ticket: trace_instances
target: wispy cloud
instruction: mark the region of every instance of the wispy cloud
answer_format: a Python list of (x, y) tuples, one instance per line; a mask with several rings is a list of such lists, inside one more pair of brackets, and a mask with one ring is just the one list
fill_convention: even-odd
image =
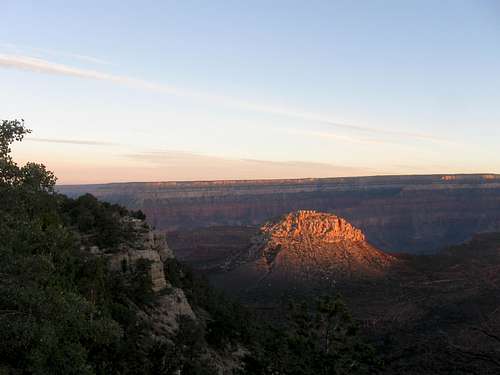
[(12, 51), (16, 51), (16, 53), (21, 53), (24, 51), (28, 53), (33, 52), (31, 53), (39, 54), (57, 56), (66, 57), (83, 61), (88, 62), (93, 64), (106, 65), (111, 65), (110, 62), (100, 58), (95, 57), (82, 54), (78, 54), (70, 52), (58, 50), (41, 48), (36, 47), (22, 46), (16, 45), (9, 43), (0, 43), (0, 47)]
[(57, 175), (61, 176), (60, 183), (66, 184), (109, 183), (113, 182), (164, 181), (199, 181), (232, 180), (278, 179), (358, 176), (380, 174), (379, 170), (305, 161), (280, 161), (227, 158), (181, 151), (159, 151), (137, 153), (102, 159), (97, 163), (88, 163), (87, 159), (76, 163), (71, 160), (62, 160), (59, 164), (52, 166)]
[(195, 98), (218, 103), (224, 105), (257, 112), (287, 117), (331, 126), (336, 128), (353, 132), (371, 134), (378, 137), (387, 136), (439, 143), (453, 143), (448, 140), (427, 134), (403, 131), (391, 130), (354, 125), (340, 123), (324, 115), (305, 111), (297, 111), (289, 108), (272, 106), (235, 99), (230, 97), (183, 89), (174, 86), (118, 75), (110, 74), (98, 71), (79, 68), (52, 62), (42, 59), (26, 56), (0, 54), (0, 67), (25, 70), (48, 74), (62, 75), (95, 80), (107, 81), (135, 88), (165, 93), (177, 96)]
[(35, 142), (51, 143), (68, 144), (80, 145), (103, 146), (117, 146), (118, 144), (116, 143), (100, 141), (88, 140), (63, 139), (47, 138), (27, 137), (25, 140)]
[(105, 73), (93, 70), (78, 68), (62, 64), (50, 62), (46, 60), (32, 57), (12, 55), (0, 54), (0, 67), (32, 71), (40, 73), (69, 76), (97, 80), (108, 81), (137, 88), (158, 91), (170, 94), (182, 96), (200, 96), (201, 94), (186, 91), (165, 85), (133, 78)]
[(162, 171), (164, 180), (173, 179), (197, 180), (202, 179), (244, 179), (267, 178), (291, 178), (314, 177), (355, 176), (373, 174), (373, 170), (348, 166), (342, 166), (326, 163), (307, 161), (280, 161), (253, 159), (244, 159), (230, 158), (179, 151), (170, 151), (148, 152), (124, 155), (128, 158), (142, 164), (144, 169), (150, 170), (155, 175), (155, 170)]
[[(70, 57), (73, 58), (83, 61), (89, 62), (94, 64), (107, 65), (111, 65), (111, 63), (107, 61), (97, 58), (90, 56), (78, 54), (62, 52), (60, 51), (44, 50), (40, 50), (40, 52), (48, 53), (49, 54), (53, 54)], [(35, 49), (38, 50), (40, 49)]]
[(306, 130), (296, 129), (288, 129), (287, 133), (291, 134), (308, 136), (321, 138), (326, 139), (331, 139), (340, 141), (345, 142), (361, 144), (377, 144), (390, 143), (390, 141), (386, 139), (369, 138), (361, 137), (354, 137), (346, 135), (325, 131)]
[(381, 135), (385, 135), (402, 137), (421, 140), (429, 141), (439, 143), (454, 143), (446, 139), (422, 133), (402, 131), (398, 131), (383, 129), (376, 129), (367, 127), (352, 125), (344, 124), (331, 121), (327, 119), (323, 119), (318, 118), (317, 121), (318, 122), (333, 126), (340, 129), (353, 130), (360, 132), (369, 133), (376, 133)]

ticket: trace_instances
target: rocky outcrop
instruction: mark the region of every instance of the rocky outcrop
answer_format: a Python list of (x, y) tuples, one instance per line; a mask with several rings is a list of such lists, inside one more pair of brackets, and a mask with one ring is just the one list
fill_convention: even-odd
[(149, 269), (152, 285), (152, 290), (157, 294), (153, 306), (147, 306), (138, 314), (145, 320), (151, 323), (153, 335), (160, 340), (171, 336), (178, 329), (178, 318), (184, 315), (196, 321), (196, 317), (182, 289), (172, 287), (165, 272), (165, 261), (174, 258), (174, 254), (167, 244), (165, 232), (152, 230), (144, 221), (129, 217), (122, 218), (124, 225), (134, 232), (134, 241), (123, 243), (111, 252), (93, 246), (87, 250), (94, 255), (103, 256), (107, 259), (109, 269), (116, 272), (128, 272), (135, 269), (139, 260), (146, 260), (149, 264)]
[(305, 236), (309, 236), (313, 238), (317, 241), (321, 241), (325, 243), (336, 243), (344, 241), (357, 242), (361, 242), (365, 241), (365, 237), (362, 231), (356, 228), (344, 219), (331, 214), (317, 212), (312, 210), (300, 210), (289, 214), (279, 221), (266, 223), (261, 229), (261, 232), (269, 237), (276, 242), (283, 240), (288, 241), (297, 241)]
[(386, 254), (367, 243), (363, 232), (344, 219), (332, 214), (309, 211), (297, 211), (286, 215), (276, 222), (269, 222), (262, 226), (260, 236), (254, 239), (254, 245), (249, 253), (258, 253), (265, 256), (270, 267), (282, 267), (285, 272), (292, 273), (292, 277), (299, 275), (303, 277), (317, 277), (319, 273), (323, 273), (328, 277), (347, 278), (361, 278), (367, 276), (381, 275), (396, 259)]
[(284, 216), (279, 220), (266, 223), (262, 226), (259, 234), (253, 237), (247, 250), (232, 256), (220, 267), (219, 272), (213, 271), (210, 277), (215, 284), (231, 292), (244, 290), (261, 291), (284, 291), (312, 289), (320, 287), (330, 288), (340, 283), (349, 283), (357, 280), (378, 279), (385, 276), (392, 266), (398, 263), (396, 258), (379, 250), (367, 242), (362, 232), (344, 219), (332, 214), (309, 211), (296, 211)]
[(104, 200), (125, 205), (133, 209), (142, 209), (147, 215), (151, 224), (160, 229), (183, 230), (201, 227), (247, 225), (260, 226), (263, 222), (295, 210), (314, 210), (333, 213), (344, 217), (363, 231), (371, 243), (390, 252), (404, 252), (415, 253), (436, 251), (447, 245), (463, 242), (477, 232), (500, 230), (500, 175), (433, 175), (429, 176), (390, 176), (346, 178), (282, 180), (193, 182), (135, 183), (95, 185), (60, 186), (59, 190), (72, 196), (89, 192)]
[(134, 269), (138, 261), (142, 259), (149, 261), (150, 267), (150, 275), (152, 283), (152, 287), (153, 291), (157, 292), (165, 288), (167, 284), (164, 272), (163, 263), (158, 252), (153, 250), (139, 250), (126, 248), (115, 254), (111, 254), (107, 255), (109, 262), (110, 269), (117, 271), (128, 268)]
[(151, 230), (143, 221), (137, 219), (127, 218), (127, 222), (131, 225), (131, 229), (137, 233), (137, 239), (132, 243), (122, 244), (117, 251), (110, 254), (105, 255), (108, 259), (110, 269), (117, 271), (129, 267), (133, 269), (139, 260), (142, 259), (149, 261), (150, 267), (150, 273), (153, 291), (157, 292), (167, 287), (167, 281), (164, 272), (164, 263), (166, 260), (174, 257), (172, 250), (167, 245), (165, 233)]
[(149, 321), (153, 322), (152, 327), (154, 336), (160, 340), (171, 337), (177, 330), (179, 326), (179, 317), (187, 317), (197, 322), (197, 318), (182, 289), (176, 288), (170, 288), (169, 293), (159, 294), (153, 307), (145, 308), (143, 315)]

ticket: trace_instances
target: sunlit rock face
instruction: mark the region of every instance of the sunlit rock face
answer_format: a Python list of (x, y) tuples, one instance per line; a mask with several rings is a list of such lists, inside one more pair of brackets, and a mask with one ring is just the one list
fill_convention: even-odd
[(279, 220), (266, 223), (261, 228), (259, 233), (251, 239), (248, 249), (233, 255), (222, 264), (217, 272), (213, 269), (210, 276), (215, 284), (229, 291), (259, 290), (286, 291), (297, 289), (311, 289), (319, 287), (331, 287), (339, 283), (382, 278), (398, 262), (394, 257), (379, 250), (367, 242), (361, 230), (355, 227), (344, 219), (331, 214), (312, 211), (296, 211), (283, 216)]
[(141, 209), (147, 214), (149, 223), (158, 229), (179, 230), (216, 226), (259, 226), (266, 221), (297, 210), (313, 210), (338, 214), (345, 218), (363, 231), (370, 242), (386, 251), (416, 253), (437, 251), (446, 246), (463, 242), (479, 232), (500, 230), (500, 175), (432, 175), (428, 176), (390, 176), (347, 178), (279, 180), (145, 183), (67, 186), (60, 187), (61, 192), (73, 195), (89, 192), (102, 199), (121, 204), (133, 209)]
[(270, 236), (275, 242), (286, 241), (297, 241), (306, 236), (313, 238), (317, 241), (321, 241), (325, 243), (338, 243), (343, 241), (360, 242), (365, 241), (365, 237), (361, 230), (356, 228), (344, 219), (331, 214), (317, 212), (310, 210), (300, 210), (286, 215), (281, 221), (267, 223), (261, 228), (261, 232)]
[(277, 222), (266, 223), (261, 229), (261, 234), (253, 240), (255, 244), (250, 251), (260, 257), (264, 256), (268, 268), (276, 273), (276, 268), (281, 268), (280, 272), (286, 274), (290, 278), (315, 279), (323, 277), (329, 278), (363, 278), (383, 275), (388, 267), (395, 261), (393, 257), (377, 249), (366, 241), (364, 234), (344, 219), (331, 214), (312, 211), (298, 211), (286, 215)]

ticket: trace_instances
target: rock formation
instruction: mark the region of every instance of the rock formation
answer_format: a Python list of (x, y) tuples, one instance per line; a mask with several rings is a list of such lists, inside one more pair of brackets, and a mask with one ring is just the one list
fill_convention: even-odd
[[(136, 235), (134, 241), (123, 243), (111, 252), (93, 245), (88, 251), (95, 255), (106, 257), (109, 269), (115, 272), (126, 272), (134, 270), (141, 259), (149, 262), (149, 273), (153, 291), (157, 294), (154, 305), (141, 312), (142, 318), (152, 323), (152, 332), (157, 338), (168, 337), (174, 333), (178, 327), (178, 318), (184, 315), (196, 321), (196, 317), (182, 289), (174, 288), (168, 281), (164, 265), (167, 260), (174, 258), (174, 254), (167, 244), (165, 232), (152, 230), (144, 221), (126, 216), (123, 221)], [(168, 288), (168, 293), (162, 292)]]
[(137, 219), (127, 219), (132, 226), (133, 230), (137, 231), (137, 239), (131, 244), (122, 244), (117, 252), (105, 255), (109, 261), (109, 265), (111, 269), (116, 271), (122, 269), (122, 267), (134, 267), (139, 259), (144, 259), (150, 262), (150, 272), (153, 290), (157, 292), (163, 289), (167, 286), (167, 282), (164, 272), (164, 263), (166, 260), (174, 257), (172, 250), (168, 247), (165, 234), (159, 231), (154, 231), (144, 226), (144, 222)]
[(331, 214), (317, 212), (310, 210), (300, 210), (287, 215), (280, 221), (267, 223), (261, 228), (261, 232), (265, 235), (269, 236), (273, 241), (279, 243), (283, 241), (299, 241), (307, 235), (317, 241), (321, 241), (325, 243), (338, 243), (343, 241), (354, 242), (361, 242), (365, 241), (365, 237), (361, 230), (356, 228), (344, 219)]
[(229, 258), (218, 273), (210, 275), (215, 283), (224, 288), (257, 289), (261, 288), (282, 290), (315, 288), (320, 286), (329, 287), (342, 283), (383, 277), (397, 261), (394, 257), (379, 250), (367, 242), (363, 233), (344, 219), (331, 214), (312, 211), (297, 211), (286, 215), (277, 221), (269, 222), (262, 226), (259, 234), (252, 238), (252, 243), (247, 250)]

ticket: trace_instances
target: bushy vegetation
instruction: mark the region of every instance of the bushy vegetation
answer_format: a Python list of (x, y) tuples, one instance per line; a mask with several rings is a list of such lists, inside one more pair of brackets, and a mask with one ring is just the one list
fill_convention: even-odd
[(226, 353), (244, 347), (243, 374), (342, 374), (373, 373), (375, 366), (372, 350), (360, 340), (355, 327), (342, 304), (336, 299), (322, 299), (318, 304), (294, 306), (289, 320), (281, 327), (259, 323), (248, 311), (211, 289), (203, 279), (175, 260), (166, 263), (166, 273), (172, 285), (183, 289), (194, 309), (201, 318), (197, 321), (180, 316), (178, 332), (167, 340), (153, 340), (146, 320), (140, 319), (138, 313), (154, 306), (155, 296), (152, 290), (147, 261), (139, 262), (130, 270), (125, 263), (122, 271), (110, 272), (104, 257), (82, 250), (97, 245), (101, 253), (114, 252), (121, 244), (137, 240), (125, 218), (145, 219), (142, 212), (130, 212), (119, 206), (101, 202), (89, 194), (72, 200), (55, 192), (56, 177), (41, 164), (31, 163), (19, 167), (11, 157), (11, 144), (30, 132), (21, 121), (1, 121), (0, 128), (0, 374), (174, 374), (216, 374), (209, 352)]
[(102, 202), (90, 194), (86, 194), (74, 199), (70, 199), (60, 194), (61, 206), (66, 225), (75, 228), (81, 236), (84, 243), (92, 244), (111, 252), (120, 244), (130, 242), (135, 240), (135, 232), (131, 226), (130, 221), (123, 220), (124, 217), (133, 218), (142, 220), (146, 217), (142, 211), (128, 211), (124, 207), (106, 202)]
[(330, 374), (375, 374), (382, 368), (372, 347), (364, 342), (359, 334), (357, 327), (339, 296), (325, 296), (297, 302), (290, 302), (282, 319), (272, 321), (259, 319), (240, 305), (229, 300), (222, 294), (210, 288), (206, 280), (173, 258), (166, 266), (166, 272), (174, 284), (184, 290), (192, 306), (200, 308), (209, 313), (210, 318), (205, 326), (203, 337), (210, 346), (220, 349), (242, 344), (248, 351), (243, 360), (242, 374), (281, 374), (285, 375)]
[(290, 304), (287, 319), (280, 324), (268, 326), (266, 330), (262, 331), (260, 340), (245, 359), (245, 374), (288, 374), (293, 375), (306, 374), (375, 374), (381, 370), (381, 364), (378, 360), (372, 347), (364, 342), (358, 333), (358, 329), (347, 310), (340, 297), (325, 296), (305, 302)]
[(132, 373), (129, 369), (145, 361), (138, 357), (141, 332), (135, 312), (138, 304), (143, 303), (151, 288), (144, 276), (144, 266), (125, 275), (110, 273), (103, 259), (80, 252), (81, 236), (89, 235), (88, 242), (105, 247), (112, 247), (127, 237), (120, 224), (119, 218), (127, 214), (124, 209), (99, 202), (89, 195), (73, 201), (54, 192), (55, 176), (41, 164), (29, 163), (20, 167), (12, 160), (10, 146), (13, 141), (20, 141), (28, 131), (20, 121), (1, 121), (0, 130), (0, 372), (9, 373), (57, 374)]
[(195, 308), (207, 312), (209, 317), (207, 320), (205, 330), (205, 336), (208, 343), (216, 349), (220, 349), (238, 344), (248, 344), (254, 337), (255, 331), (257, 327), (255, 319), (249, 311), (236, 302), (229, 299), (222, 293), (210, 287), (207, 280), (203, 276), (196, 273), (189, 267), (179, 262), (175, 259), (170, 259), (165, 265), (165, 270), (168, 277), (173, 286), (183, 289), (190, 304)]

